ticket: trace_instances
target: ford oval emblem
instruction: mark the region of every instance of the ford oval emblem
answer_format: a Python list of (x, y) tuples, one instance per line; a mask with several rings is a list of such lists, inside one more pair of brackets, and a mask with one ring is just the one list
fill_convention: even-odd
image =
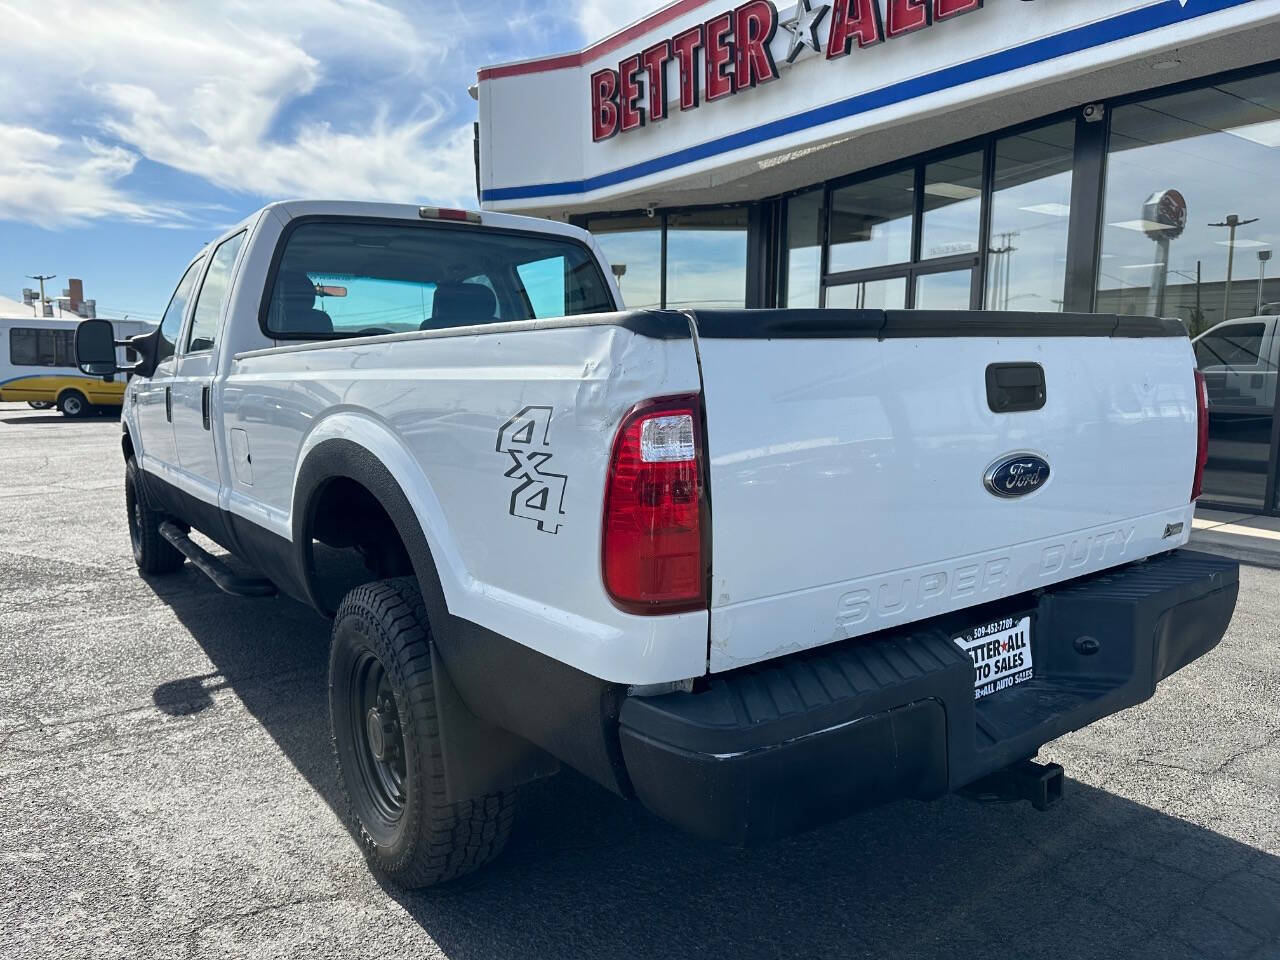
[(1048, 481), (1050, 474), (1049, 464), (1042, 458), (1034, 454), (1025, 453), (1004, 457), (995, 462), (984, 474), (984, 484), (990, 493), (1001, 498), (1017, 498), (1031, 493), (1042, 487)]

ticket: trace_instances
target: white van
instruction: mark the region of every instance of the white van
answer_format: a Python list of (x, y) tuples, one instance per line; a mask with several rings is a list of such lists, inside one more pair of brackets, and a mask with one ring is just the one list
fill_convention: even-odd
[[(75, 365), (74, 336), (79, 319), (44, 318), (8, 316), (0, 318), (0, 401), (24, 401), (37, 408), (56, 406), (67, 417), (85, 416), (96, 407), (120, 407), (123, 398), (124, 378), (119, 376), (110, 382), (84, 375)], [(152, 325), (137, 321), (112, 321), (119, 339), (147, 332)], [(127, 362), (125, 347), (118, 350), (120, 362)]]

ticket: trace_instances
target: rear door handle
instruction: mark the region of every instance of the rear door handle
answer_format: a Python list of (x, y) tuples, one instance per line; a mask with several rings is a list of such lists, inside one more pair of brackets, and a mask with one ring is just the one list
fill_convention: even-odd
[(201, 404), (202, 422), (205, 430), (211, 430), (210, 409), (210, 386), (206, 384), (202, 387)]
[(172, 411), (171, 388), (166, 385), (164, 396), (166, 421), (172, 422)]

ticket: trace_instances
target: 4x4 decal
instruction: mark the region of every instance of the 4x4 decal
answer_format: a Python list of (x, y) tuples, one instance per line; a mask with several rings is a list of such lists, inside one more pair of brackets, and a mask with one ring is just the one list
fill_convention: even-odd
[(540, 531), (556, 534), (560, 527), (559, 518), (564, 516), (563, 501), (567, 477), (545, 469), (552, 457), (549, 441), (549, 431), (553, 408), (548, 406), (526, 406), (503, 425), (499, 432), (496, 450), (509, 456), (512, 464), (503, 476), (521, 481), (512, 493), (509, 502), (509, 515), (534, 521)]

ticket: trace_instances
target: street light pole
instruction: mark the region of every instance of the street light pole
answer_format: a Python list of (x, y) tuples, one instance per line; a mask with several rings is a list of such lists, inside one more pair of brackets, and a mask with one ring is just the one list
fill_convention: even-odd
[(1229, 301), (1232, 279), (1236, 230), (1240, 227), (1257, 222), (1258, 218), (1242, 220), (1235, 214), (1230, 214), (1221, 222), (1207, 224), (1212, 227), (1225, 227), (1229, 228), (1227, 277), (1225, 285), (1224, 300), (1223, 320), (1229, 319), (1228, 315), (1229, 309)]

